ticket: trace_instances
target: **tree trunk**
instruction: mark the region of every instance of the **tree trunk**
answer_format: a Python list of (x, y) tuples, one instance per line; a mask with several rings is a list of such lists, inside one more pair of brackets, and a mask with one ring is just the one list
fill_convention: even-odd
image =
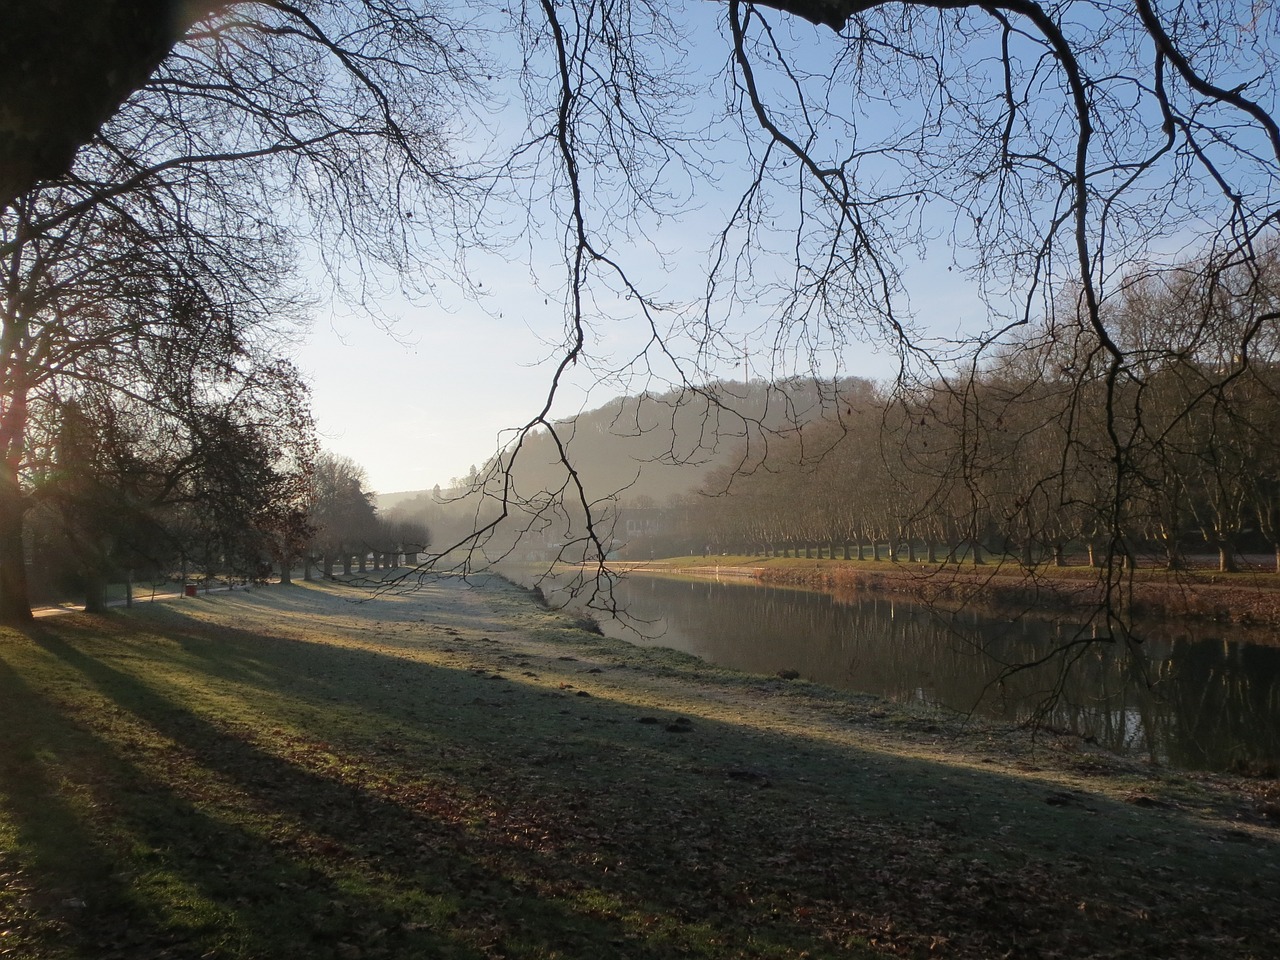
[(937, 545), (935, 540), (931, 537), (927, 542), (927, 559), (930, 564), (937, 564)]
[(1219, 572), (1230, 573), (1239, 572), (1239, 568), (1236, 562), (1234, 551), (1230, 543), (1221, 542), (1218, 544), (1219, 562)]
[(344, 576), (350, 576), (352, 571), (352, 555), (348, 552), (344, 552), (342, 559), (342, 564)]
[(1061, 568), (1066, 566), (1063, 543), (1055, 542), (1052, 546), (1053, 563), (1055, 567)]
[(85, 613), (103, 613), (107, 612), (106, 593), (106, 577), (100, 570), (96, 569), (87, 573), (85, 588)]
[(981, 545), (977, 539), (971, 540), (972, 550), (972, 564), (975, 566), (982, 565), (986, 562), (983, 557)]
[(848, 562), (851, 558), (850, 544), (847, 540), (843, 542), (843, 559)]
[(292, 563), (290, 559), (286, 558), (280, 562), (280, 585), (292, 585)]
[(308, 582), (313, 581), (314, 577), (313, 569), (314, 559), (310, 553), (306, 553), (303, 558), (303, 579)]
[(0, 482), (11, 489), (0, 492), (0, 623), (24, 623), (32, 619), (28, 589), (23, 541), (24, 504), (17, 490), (17, 481), (14, 477), (9, 483)]

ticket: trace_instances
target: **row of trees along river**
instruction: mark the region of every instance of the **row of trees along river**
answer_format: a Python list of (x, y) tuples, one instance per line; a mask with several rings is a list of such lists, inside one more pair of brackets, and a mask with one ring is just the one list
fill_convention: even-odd
[(297, 568), (305, 579), (415, 564), (429, 542), (429, 531), (419, 522), (380, 516), (363, 469), (351, 459), (324, 451), (286, 466), (254, 442), (254, 435), (232, 431), (216, 456), (200, 460), (165, 494), (163, 483), (184, 466), (174, 452), (188, 449), (191, 439), (176, 431), (156, 458), (148, 461), (112, 442), (114, 434), (64, 414), (57, 453), (40, 486), (32, 492), (24, 523), (30, 600), (40, 603), (80, 596), (92, 612), (106, 607), (109, 583), (158, 585), (216, 578), (257, 581), (276, 575), (287, 584)]
[[(1115, 376), (1092, 328), (1070, 301), (1005, 341), (975, 366), (915, 382), (727, 382), (621, 399), (529, 435), (453, 485), (398, 504), (393, 515), (429, 524), (442, 544), (463, 540), (479, 525), (508, 518), (480, 544), (487, 558), (591, 560), (595, 548), (629, 560), (699, 552), (789, 554), (981, 561), (992, 553), (1030, 564), (1140, 560), (1176, 569), (1190, 552), (1215, 551), (1221, 570), (1235, 570), (1242, 553), (1280, 552), (1280, 301), (1274, 250), (1261, 273), (1190, 262), (1183, 271), (1132, 272), (1121, 295), (1107, 305), (1109, 327), (1131, 361)], [(589, 495), (582, 503), (567, 495), (580, 482)]]
[[(728, 552), (810, 552), (821, 542), (847, 557), (866, 548), (896, 559), (900, 547), (914, 556), (982, 559), (984, 550), (1015, 556), (1028, 565), (1048, 559), (1062, 564), (1069, 548), (1096, 560), (1105, 547), (1129, 561), (1147, 553), (1169, 568), (1181, 567), (1188, 549), (1213, 549), (1223, 571), (1235, 570), (1242, 549), (1280, 551), (1280, 282), (1272, 254), (1264, 281), (1228, 270), (1209, 275), (1202, 264), (1171, 277), (1134, 274), (1110, 321), (1132, 362), (1116, 385), (1109, 385), (1095, 335), (1071, 313), (1072, 306), (1029, 327), (975, 370), (912, 389), (884, 391), (865, 384), (845, 393), (843, 404), (769, 444), (767, 458), (749, 450), (710, 473), (689, 516), (689, 538)], [(1240, 355), (1242, 338), (1252, 353)]]

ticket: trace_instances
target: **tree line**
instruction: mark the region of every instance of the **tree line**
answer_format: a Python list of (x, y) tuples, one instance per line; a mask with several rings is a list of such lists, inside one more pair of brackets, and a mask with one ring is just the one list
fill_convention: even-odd
[(1119, 381), (1110, 382), (1105, 350), (1072, 296), (1064, 296), (1053, 311), (1009, 337), (968, 370), (893, 390), (864, 384), (831, 414), (777, 442), (769, 459), (745, 471), (722, 467), (709, 475), (690, 511), (689, 537), (724, 550), (811, 554), (820, 544), (842, 557), (982, 561), (989, 552), (1016, 558), (1026, 565), (1066, 563), (1069, 551), (1093, 564), (1113, 556), (1122, 567), (1144, 559), (1179, 569), (1192, 549), (1214, 551), (1221, 571), (1237, 570), (1241, 549), (1274, 549), (1280, 569), (1280, 267), (1272, 248), (1259, 259), (1262, 269), (1236, 261), (1196, 260), (1164, 269), (1132, 269), (1105, 308), (1108, 328), (1128, 359)]
[[(477, 292), (462, 255), (469, 249), (557, 249), (555, 273), (530, 288), (562, 305), (565, 322), (545, 396), (480, 483), (488, 498), (464, 539), (476, 558), (501, 553), (520, 537), (566, 527), (568, 554), (601, 561), (612, 548), (610, 497), (584, 484), (563, 426), (550, 413), (572, 367), (595, 371), (601, 382), (664, 382), (721, 409), (699, 386), (736, 363), (745, 336), (765, 346), (769, 376), (823, 369), (853, 343), (871, 338), (895, 350), (904, 371), (894, 415), (863, 455), (894, 476), (878, 491), (895, 523), (963, 525), (936, 535), (978, 543), (1052, 544), (1050, 515), (1089, 528), (1110, 562), (1159, 537), (1180, 543), (1194, 523), (1228, 546), (1240, 526), (1270, 522), (1232, 490), (1186, 469), (1198, 457), (1224, 473), (1246, 429), (1232, 414), (1250, 377), (1218, 375), (1207, 334), (1190, 340), (1194, 360), (1158, 359), (1125, 325), (1123, 265), (1206, 244), (1191, 285), (1256, 282), (1277, 222), (1280, 146), (1274, 8), (1225, 0), (975, 3), (772, 0), (763, 3), (467, 4), (321, 0), (304, 4), (72, 0), (54, 5), (11, 4), (0, 13), (0, 249), (5, 313), (0, 338), (0, 619), (23, 615), (23, 527), (49, 487), (89, 497), (93, 484), (66, 479), (73, 459), (94, 456), (149, 506), (196, 500), (224, 461), (217, 445), (275, 451), (265, 376), (288, 386), (287, 323), (309, 307), (292, 263), (301, 248), (348, 299), (376, 314), (379, 293), (394, 286), (429, 293), (440, 278)], [(994, 331), (962, 331), (941, 344), (919, 327), (908, 296), (917, 260), (944, 259), (984, 301)], [(659, 225), (702, 209), (718, 211), (699, 244), (706, 281), (692, 297), (664, 293), (664, 273), (640, 275), (647, 257), (685, 258), (695, 247), (669, 248)], [(999, 430), (1015, 399), (1046, 390), (1051, 456), (1041, 461), (1035, 434)], [(1241, 323), (1215, 347), (1230, 367), (1258, 369), (1258, 324)], [(1056, 348), (1007, 337), (1047, 307)], [(1026, 391), (991, 383), (993, 368), (1047, 365)], [(156, 437), (144, 468), (109, 448), (131, 432)], [(559, 481), (524, 489), (517, 473), (548, 451)], [(614, 356), (606, 334), (615, 323), (644, 334), (633, 356)], [(994, 481), (1008, 457), (1035, 465), (1036, 482)], [(794, 459), (807, 467), (830, 444), (813, 429)], [(183, 423), (184, 446), (139, 422)], [(108, 410), (123, 417), (116, 433), (85, 434)], [(497, 116), (503, 120), (484, 157), (470, 149)], [(749, 450), (738, 463), (749, 487), (764, 461)], [(102, 550), (109, 534), (93, 530), (80, 551)], [(705, 187), (732, 190), (725, 203), (703, 201)], [(1163, 426), (1150, 409), (1166, 401), (1174, 411)], [(187, 382), (188, 362), (209, 373)]]
[[(206, 425), (206, 433), (220, 434), (206, 450), (207, 436), (169, 436), (162, 441), (168, 455), (190, 457), (182, 468), (175, 459), (147, 459), (139, 451), (158, 438), (122, 440), (115, 418), (93, 419), (78, 407), (61, 413), (55, 458), (48, 470), (24, 474), (29, 506), (23, 519), (24, 562), (28, 592), (24, 599), (28, 615), (32, 604), (80, 596), (91, 613), (107, 609), (107, 585), (124, 583), (128, 597), (138, 583), (179, 585), (217, 579), (259, 583), (275, 577), (287, 585), (299, 568), (305, 580), (388, 570), (416, 562), (431, 540), (423, 523), (379, 516), (363, 468), (348, 458), (320, 450), (308, 461), (284, 461), (256, 433), (235, 431), (225, 423)], [(187, 474), (166, 493), (160, 489), (180, 472)]]

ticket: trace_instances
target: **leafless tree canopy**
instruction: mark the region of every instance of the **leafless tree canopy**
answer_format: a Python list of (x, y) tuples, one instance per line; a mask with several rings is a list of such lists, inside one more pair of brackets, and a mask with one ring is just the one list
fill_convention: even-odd
[[(1050, 463), (1060, 486), (1085, 463), (1100, 482), (1109, 555), (1123, 554), (1123, 516), (1155, 442), (1177, 433), (1143, 421), (1134, 402), (1152, 383), (1146, 342), (1131, 330), (1142, 285), (1173, 297), (1180, 283), (1213, 287), (1218, 301), (1248, 301), (1247, 323), (1223, 324), (1207, 313), (1221, 363), (1196, 367), (1205, 382), (1187, 391), (1225, 397), (1277, 320), (1265, 296), (1280, 174), (1275, 8), (1232, 0), (1008, 2), (721, 2), (701, 7), (642, 1), (546, 0), (485, 8), (352, 0), (188, 6), (192, 19), (125, 43), (128, 3), (60, 6), (103, 10), (91, 20), (107, 41), (76, 46), (69, 24), (6, 12), (0, 34), (51, 56), (0, 72), (3, 102), (24, 103), (55, 87), (76, 90), (61, 122), (18, 109), (0, 116), (0, 197), (6, 204), (49, 177), (95, 204), (186, 170), (190, 194), (220, 198), (230, 172), (260, 159), (266, 166), (254, 209), (316, 226), (336, 272), (371, 255), (401, 271), (492, 218), (509, 225), (517, 208), (530, 228), (559, 225), (567, 338), (548, 398), (478, 483), (498, 497), (495, 510), (477, 515), (482, 531), (517, 509), (542, 515), (552, 502), (589, 516), (597, 495), (581, 486), (566, 434), (549, 416), (557, 387), (578, 363), (623, 382), (657, 373), (713, 406), (720, 401), (699, 386), (738, 351), (744, 307), (759, 320), (749, 336), (769, 349), (778, 373), (822, 367), (860, 337), (891, 344), (901, 359), (900, 386), (907, 397), (963, 383), (954, 399), (967, 412), (983, 364), (1031, 346), (1015, 329), (1034, 325), (1073, 357), (1057, 366), (1071, 399), (1064, 408), (1064, 452)], [(630, 254), (665, 220), (691, 214), (709, 180), (735, 197), (722, 214), (707, 261), (705, 294), (697, 302), (665, 303)], [(966, 277), (985, 299), (989, 323), (943, 339), (911, 305), (913, 262), (923, 257)], [(467, 130), (464, 100), (508, 90), (520, 90), (529, 126), (494, 166), (462, 168), (450, 152)], [(532, 430), (548, 434), (565, 466), (552, 500), (517, 496), (508, 476)], [(595, 356), (591, 337), (614, 319), (645, 327), (648, 345), (622, 361)], [(111, 83), (90, 91), (85, 63), (106, 62)], [(587, 555), (603, 556), (601, 535), (588, 523), (580, 536)], [(1081, 434), (1085, 396), (1097, 428)], [(76, 213), (74, 201), (39, 230)], [(961, 449), (957, 470), (981, 461)]]
[[(1252, 4), (952, 3), (724, 4), (719, 47), (695, 46), (687, 12), (664, 4), (526, 4), (520, 15), (534, 125), (527, 148), (551, 168), (547, 198), (562, 223), (569, 339), (558, 377), (592, 360), (590, 331), (620, 299), (631, 322), (646, 324), (652, 337), (644, 352), (599, 370), (620, 378), (664, 368), (692, 393), (740, 350), (743, 306), (762, 319), (750, 337), (769, 346), (778, 373), (821, 367), (861, 337), (895, 345), (901, 359), (900, 396), (909, 405), (940, 389), (962, 422), (992, 409), (973, 393), (983, 368), (1029, 346), (1017, 329), (1031, 326), (1077, 355), (1054, 372), (1066, 391), (1058, 455), (1028, 460), (1045, 469), (1036, 489), (1066, 504), (1072, 480), (1085, 470), (1102, 488), (1094, 498), (1108, 557), (1124, 556), (1125, 513), (1151, 479), (1144, 465), (1164, 432), (1143, 420), (1139, 401), (1155, 373), (1123, 326), (1136, 284), (1198, 283), (1248, 323), (1205, 322), (1235, 346), (1217, 351), (1223, 363), (1198, 366), (1205, 391), (1230, 380), (1259, 355), (1251, 346), (1276, 323), (1275, 308), (1265, 295), (1280, 157), (1276, 111), (1274, 10)], [(738, 188), (710, 255), (706, 295), (699, 304), (668, 305), (650, 292), (659, 286), (630, 266), (626, 250), (658, 219), (692, 204), (705, 177)], [(912, 307), (911, 269), (918, 257), (942, 262), (982, 292), (989, 323), (949, 338), (931, 337)], [(682, 64), (717, 64), (725, 109), (711, 128), (690, 129), (691, 99), (706, 95), (705, 75)], [(970, 446), (979, 434), (963, 431), (945, 470), (952, 486), (978, 491), (972, 472), (995, 466)], [(500, 460), (490, 481), (504, 505), (513, 500)], [(563, 434), (543, 411), (527, 427)], [(1118, 564), (1104, 568), (1112, 589), (1124, 586)], [(565, 489), (587, 504), (570, 466)]]

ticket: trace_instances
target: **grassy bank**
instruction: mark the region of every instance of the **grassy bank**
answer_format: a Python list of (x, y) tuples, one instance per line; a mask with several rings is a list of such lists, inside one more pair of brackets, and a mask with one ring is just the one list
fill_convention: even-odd
[(343, 586), (311, 584), (157, 604), (100, 618), (69, 614), (0, 635), (0, 957), (334, 958), (859, 957), (1271, 957), (1280, 938), (1280, 842), (1274, 824), (1280, 801), (1274, 783), (1167, 774), (1091, 752), (1077, 741), (974, 726), (962, 728), (933, 715), (795, 682), (731, 673), (669, 651), (635, 648), (585, 632), (502, 583), (477, 592), (449, 582), (357, 605)]
[[(981, 565), (771, 557), (732, 556), (680, 557), (618, 566), (660, 572), (748, 577), (772, 584), (891, 594), (929, 603), (1088, 613), (1104, 599), (1099, 570), (1086, 566), (1024, 568), (1015, 562), (989, 562)], [(1254, 570), (1223, 574), (1205, 567), (1174, 571), (1140, 567), (1126, 583), (1125, 598), (1135, 616), (1147, 618), (1187, 618), (1249, 625), (1280, 626), (1280, 575)]]

